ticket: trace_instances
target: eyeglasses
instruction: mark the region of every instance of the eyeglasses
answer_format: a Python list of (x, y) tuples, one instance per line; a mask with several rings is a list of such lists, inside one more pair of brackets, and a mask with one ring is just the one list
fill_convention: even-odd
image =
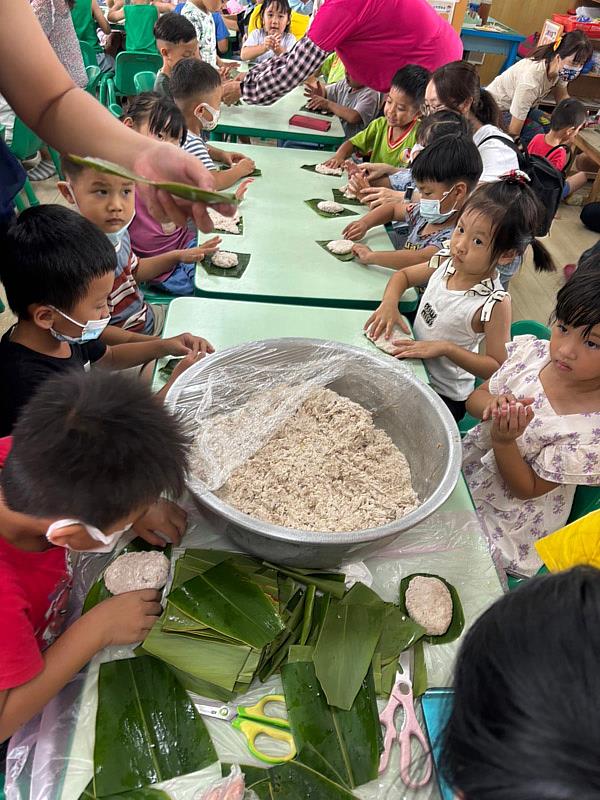
[(432, 105), (426, 102), (424, 102), (420, 107), (421, 114), (426, 116), (443, 110), (448, 110), (446, 106), (442, 104), (436, 105)]

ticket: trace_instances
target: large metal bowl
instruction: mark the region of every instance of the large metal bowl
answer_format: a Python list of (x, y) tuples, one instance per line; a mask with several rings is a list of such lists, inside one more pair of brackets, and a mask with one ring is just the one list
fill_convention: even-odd
[[(348, 381), (343, 377), (328, 384), (329, 388), (358, 402), (362, 400), (356, 384), (356, 374), (363, 375), (370, 397), (376, 396), (378, 380), (389, 389), (391, 376), (394, 396), (392, 402), (382, 401), (374, 416), (375, 424), (385, 430), (409, 461), (413, 484), (422, 502), (418, 508), (401, 518), (381, 527), (350, 532), (336, 533), (299, 530), (278, 526), (250, 517), (224, 502), (211, 492), (198, 492), (191, 486), (195, 499), (228, 522), (227, 533), (234, 542), (246, 552), (267, 560), (289, 565), (324, 568), (373, 552), (424, 520), (441, 506), (455, 487), (460, 473), (461, 459), (461, 444), (456, 425), (447, 408), (432, 389), (415, 377), (406, 367), (391, 357), (338, 343), (326, 343), (332, 352), (343, 354), (352, 360), (355, 379)], [(178, 410), (183, 406), (186, 393), (209, 374), (242, 359), (248, 363), (248, 345), (240, 345), (212, 355), (185, 372), (174, 384), (166, 398), (171, 409)], [(325, 345), (320, 339), (281, 338), (260, 342), (272, 351), (281, 351), (290, 364), (299, 363), (314, 349), (318, 350)]]

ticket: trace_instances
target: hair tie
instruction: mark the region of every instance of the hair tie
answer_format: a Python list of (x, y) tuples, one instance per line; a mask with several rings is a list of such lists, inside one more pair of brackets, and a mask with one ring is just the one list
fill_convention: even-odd
[(554, 43), (553, 47), (553, 51), (556, 51), (559, 47), (561, 43), (562, 39), (562, 35), (558, 35)]
[(527, 184), (531, 183), (531, 179), (527, 173), (519, 169), (515, 169), (506, 174), (501, 177), (501, 181), (502, 180), (509, 184), (527, 185)]

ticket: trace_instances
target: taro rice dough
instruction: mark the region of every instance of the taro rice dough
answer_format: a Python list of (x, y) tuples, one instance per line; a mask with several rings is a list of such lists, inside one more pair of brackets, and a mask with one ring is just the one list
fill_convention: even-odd
[(317, 207), (320, 211), (332, 214), (337, 214), (341, 213), (345, 210), (344, 206), (334, 201), (322, 201), (317, 204)]
[(342, 168), (336, 168), (328, 167), (323, 164), (317, 164), (314, 171), (320, 174), (329, 175), (340, 176), (344, 173)]
[(398, 348), (392, 343), (396, 340), (403, 339), (401, 340), (412, 339), (409, 335), (404, 332), (397, 323), (393, 327), (392, 333), (389, 339), (385, 339), (385, 331), (376, 338), (373, 338), (370, 328), (364, 331), (364, 335), (378, 348), (384, 352), (390, 354), (394, 354)]
[(104, 580), (107, 590), (114, 595), (144, 589), (160, 589), (167, 583), (170, 562), (163, 553), (156, 551), (148, 552), (133, 552), (124, 554), (116, 558), (114, 562), (107, 568), (104, 574)]
[(444, 582), (435, 577), (416, 576), (409, 582), (405, 595), (406, 608), (411, 619), (423, 627), (428, 635), (436, 636), (445, 634), (451, 622), (453, 614), (453, 604), (450, 592)]
[(357, 199), (357, 195), (356, 194), (352, 189), (349, 184), (345, 184), (347, 185), (342, 186), (340, 190), (341, 192), (346, 198), (351, 199)]
[(350, 240), (341, 239), (343, 240), (335, 240), (328, 242), (327, 249), (334, 254), (339, 255), (345, 255), (350, 253), (355, 243)]
[(212, 208), (209, 207), (207, 210), (213, 224), (214, 229), (217, 230), (234, 234), (239, 234), (239, 229), (238, 225), (240, 220), (240, 215), (237, 210), (232, 218), (221, 214)]
[(238, 266), (238, 256), (234, 253), (223, 251), (216, 251), (211, 257), (212, 265), (220, 268), (227, 269)]

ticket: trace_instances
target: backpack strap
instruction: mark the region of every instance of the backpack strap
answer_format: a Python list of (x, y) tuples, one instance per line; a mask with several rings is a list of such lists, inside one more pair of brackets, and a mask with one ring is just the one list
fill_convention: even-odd
[(483, 145), (486, 142), (492, 140), (498, 140), (502, 142), (516, 152), (518, 156), (521, 156), (523, 153), (520, 147), (511, 139), (501, 135), (497, 134), (493, 134), (486, 137), (479, 143), (479, 146)]
[(546, 155), (545, 158), (549, 159), (549, 156), (560, 149), (566, 150), (567, 156), (567, 161), (564, 167), (561, 171), (565, 175), (570, 167), (574, 157), (574, 155), (570, 147), (566, 145), (558, 145), (551, 148)]

